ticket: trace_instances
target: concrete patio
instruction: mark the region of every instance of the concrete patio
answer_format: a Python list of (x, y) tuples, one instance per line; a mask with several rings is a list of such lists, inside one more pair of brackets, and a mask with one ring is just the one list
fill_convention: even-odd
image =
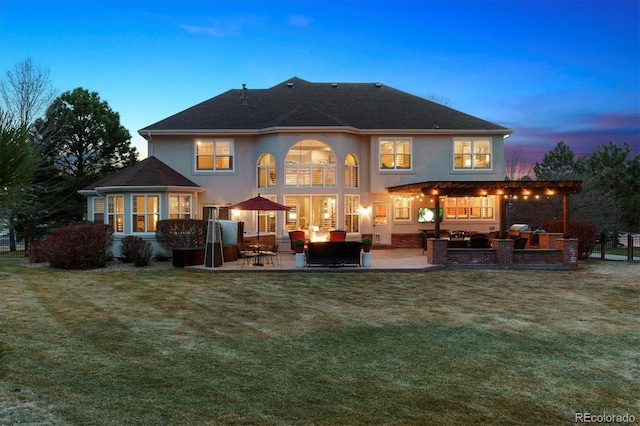
[(371, 266), (367, 267), (357, 266), (331, 267), (319, 267), (315, 266), (300, 268), (296, 267), (295, 255), (292, 251), (288, 250), (278, 253), (280, 264), (279, 266), (274, 258), (274, 263), (266, 262), (264, 266), (260, 266), (246, 265), (243, 260), (223, 262), (223, 265), (216, 267), (206, 267), (203, 265), (191, 266), (184, 269), (195, 269), (214, 273), (219, 272), (236, 272), (240, 271), (255, 272), (278, 271), (314, 272), (323, 271), (411, 271), (422, 271), (441, 268), (441, 265), (432, 265), (427, 262), (427, 256), (423, 255), (423, 250), (419, 248), (412, 248), (409, 249), (371, 250)]

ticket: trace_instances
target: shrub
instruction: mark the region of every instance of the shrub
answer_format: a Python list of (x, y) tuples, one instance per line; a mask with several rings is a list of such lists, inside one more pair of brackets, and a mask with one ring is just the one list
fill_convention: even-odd
[(140, 237), (134, 236), (126, 236), (121, 242), (120, 252), (121, 254), (121, 260), (126, 263), (130, 263), (133, 262), (135, 266), (140, 267), (148, 266), (153, 253), (151, 242), (145, 241)]
[(204, 247), (206, 242), (207, 226), (208, 224), (206, 220), (186, 219), (169, 219), (158, 221), (156, 229), (156, 240), (163, 248), (171, 250), (177, 248), (191, 248)]
[(113, 242), (113, 230), (109, 225), (87, 222), (72, 225), (61, 228), (39, 240), (36, 245), (36, 253), (34, 257), (41, 257), (53, 267), (63, 269), (91, 269), (105, 266), (107, 261), (111, 258), (110, 248)]
[[(587, 259), (592, 252), (595, 246), (597, 237), (597, 225), (588, 222), (576, 221), (570, 221), (568, 224), (568, 232), (570, 238), (574, 238), (579, 240), (579, 259)], [(552, 220), (543, 222), (542, 227), (546, 232), (555, 232), (553, 233), (563, 232), (563, 222), (560, 220)]]
[(29, 246), (28, 256), (30, 263), (42, 263), (46, 262), (46, 254), (45, 245), (41, 238), (40, 240), (35, 241), (31, 242)]

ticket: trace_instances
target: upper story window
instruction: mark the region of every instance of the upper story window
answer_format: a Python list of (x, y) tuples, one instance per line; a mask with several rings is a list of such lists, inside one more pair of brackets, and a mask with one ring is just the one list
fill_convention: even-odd
[(411, 138), (379, 138), (379, 170), (411, 170), (412, 142)]
[(276, 162), (274, 157), (270, 154), (263, 154), (258, 161), (258, 167), (257, 171), (258, 179), (258, 188), (272, 187), (276, 186)]
[(491, 139), (487, 138), (461, 138), (459, 139), (454, 139), (454, 170), (491, 169)]
[(159, 204), (159, 196), (155, 195), (132, 195), (132, 210), (133, 232), (155, 232), (160, 213)]
[(285, 158), (285, 185), (291, 187), (332, 187), (336, 186), (336, 158), (331, 148), (326, 144), (317, 140), (304, 140), (295, 144), (288, 152)]
[(187, 219), (191, 218), (192, 212), (192, 208), (191, 195), (169, 195), (169, 219)]
[(231, 139), (196, 139), (195, 144), (195, 158), (196, 170), (201, 171), (232, 171), (234, 168), (233, 158), (234, 160), (234, 141)]
[(107, 195), (107, 215), (109, 224), (116, 233), (124, 232), (124, 195)]
[(358, 159), (354, 154), (350, 153), (345, 157), (345, 187), (350, 188), (358, 188), (359, 185), (358, 180)]

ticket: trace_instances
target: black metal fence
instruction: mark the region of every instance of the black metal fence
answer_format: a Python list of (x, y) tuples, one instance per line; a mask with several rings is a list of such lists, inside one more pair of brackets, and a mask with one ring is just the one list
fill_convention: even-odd
[(22, 232), (15, 232), (14, 240), (12, 241), (9, 233), (3, 233), (0, 237), (0, 258), (15, 258), (28, 256), (29, 246), (38, 239), (52, 231), (48, 229), (39, 229), (35, 230), (26, 230)]
[(640, 234), (622, 233), (610, 233), (600, 232), (594, 249), (589, 257), (597, 259), (627, 261), (640, 261)]

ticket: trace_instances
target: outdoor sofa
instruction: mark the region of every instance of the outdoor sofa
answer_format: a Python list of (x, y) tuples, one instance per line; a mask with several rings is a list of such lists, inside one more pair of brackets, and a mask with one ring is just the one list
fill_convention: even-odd
[(328, 241), (324, 242), (309, 242), (307, 246), (306, 255), (307, 266), (326, 266), (361, 265), (361, 255), (362, 243), (358, 241)]

